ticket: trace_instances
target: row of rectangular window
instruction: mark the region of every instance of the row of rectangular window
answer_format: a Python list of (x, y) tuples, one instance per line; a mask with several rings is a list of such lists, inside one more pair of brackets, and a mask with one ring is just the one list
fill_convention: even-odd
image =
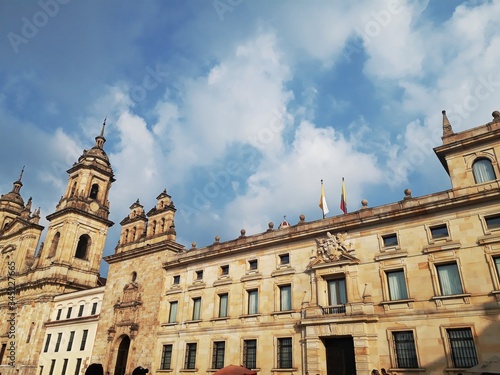
[[(459, 271), (458, 267), (456, 262), (435, 265), (437, 280), (439, 284), (440, 296), (446, 296), (459, 295), (464, 293)], [(405, 273), (403, 269), (392, 270), (386, 271), (386, 276), (389, 301), (405, 300), (409, 298)], [(335, 306), (344, 305), (348, 302), (346, 290), (345, 278), (337, 278), (335, 279), (327, 280), (328, 300), (329, 306)], [(279, 311), (292, 311), (291, 284), (278, 286), (280, 295), (279, 306)], [(258, 304), (259, 298), (257, 289), (247, 290), (247, 314), (251, 315), (259, 313)], [(218, 318), (224, 318), (228, 317), (228, 293), (223, 293), (218, 295), (219, 300), (218, 311)], [(190, 320), (201, 320), (201, 297), (197, 297), (193, 299), (193, 312)], [(171, 301), (168, 323), (176, 323), (177, 319), (178, 301)], [(500, 278), (500, 257), (493, 258), (499, 280)]]
[[(438, 285), (441, 296), (446, 296), (459, 295), (464, 293), (463, 287), (458, 266), (456, 262), (449, 262), (451, 263), (436, 264), (435, 267)], [(409, 299), (407, 290), (406, 279), (404, 271), (405, 270), (400, 269), (394, 270), (386, 271), (387, 283), (390, 301)], [(493, 260), (498, 278), (500, 279), (500, 257), (494, 257)]]
[[(81, 374), (80, 373), (80, 369), (82, 364), (82, 358), (77, 358), (76, 361), (74, 374), (77, 375)], [(63, 364), (61, 372), (61, 375), (66, 375), (68, 366), (68, 363), (69, 359), (63, 359)], [(55, 368), (56, 364), (56, 359), (52, 359), (48, 374), (49, 375), (53, 375), (54, 373)], [(39, 375), (43, 375), (44, 373), (44, 367), (40, 365), (40, 370)]]
[[(80, 350), (85, 350), (86, 343), (88, 334), (88, 330), (86, 328), (83, 332), (81, 341), (80, 346)], [(75, 331), (70, 331), (70, 334), (66, 350), (71, 351), (72, 349), (75, 335)], [(63, 334), (64, 333), (60, 332), (57, 334), (57, 338), (56, 343), (54, 348), (54, 352), (59, 352)], [(48, 352), (50, 345), (52, 334), (48, 333), (46, 339), (44, 348), (43, 352)]]
[[(291, 284), (279, 286), (280, 294), (280, 311), (292, 311), (291, 288)], [(251, 315), (259, 313), (258, 304), (259, 306), (258, 289), (247, 290), (248, 302), (247, 314)], [(218, 309), (218, 318), (224, 318), (228, 317), (228, 306), (229, 308), (228, 300), (229, 296), (228, 293), (223, 293), (218, 295), (219, 300)], [(193, 307), (191, 319), (193, 321), (201, 319), (201, 305), (202, 301), (201, 297), (196, 297), (192, 299)], [(171, 301), (169, 314), (168, 323), (176, 323), (177, 321), (178, 301)]]
[[(429, 229), (432, 239), (436, 239), (445, 238), (449, 237), (449, 233), (447, 224), (440, 224), (438, 225), (430, 226)], [(398, 236), (396, 233), (381, 235), (383, 246), (387, 248), (400, 246)], [(500, 214), (496, 215), (492, 215), (484, 218), (487, 228), (491, 230), (500, 228)], [(258, 269), (258, 259), (248, 260), (248, 271), (254, 271)], [(288, 253), (279, 255), (280, 260), (279, 265), (288, 265), (290, 262), (290, 258)], [(219, 276), (225, 276), (229, 275), (229, 265), (224, 265), (220, 267)], [(203, 279), (203, 270), (197, 270), (195, 273), (195, 280), (199, 281)], [(180, 275), (173, 275), (173, 285), (180, 285)]]
[[(447, 296), (460, 295), (464, 293), (459, 270), (456, 262), (449, 262), (451, 263), (435, 264), (438, 286), (439, 286), (440, 296)], [(404, 269), (397, 269), (395, 270), (389, 270), (385, 272), (387, 284), (388, 296), (390, 301), (405, 300), (409, 298)], [(327, 280), (328, 290), (328, 302), (330, 306), (342, 305), (348, 303), (346, 293), (345, 278), (339, 278), (337, 279)], [(500, 279), (500, 257), (493, 258), (498, 278)]]
[[(447, 224), (440, 224), (438, 225), (430, 226), (429, 229), (432, 239), (440, 239), (449, 237), (449, 233)], [(383, 246), (387, 248), (399, 246), (399, 241), (397, 233), (389, 233), (391, 234), (381, 235)], [(486, 225), (489, 230), (500, 229), (500, 214), (494, 215), (484, 217)], [(288, 253), (279, 255), (279, 265), (288, 265), (290, 262), (290, 258)], [(252, 259), (247, 261), (249, 271), (254, 271), (258, 269), (258, 259)], [(229, 275), (229, 265), (224, 265), (220, 267), (219, 276), (225, 276)], [(195, 280), (199, 281), (203, 279), (203, 270), (197, 270), (195, 273)], [(180, 285), (180, 275), (175, 275), (173, 278), (173, 285)]]
[[(97, 311), (98, 302), (94, 302), (92, 305), (91, 311), (90, 315), (95, 315)], [(84, 312), (84, 309), (85, 305), (79, 305), (79, 307), (77, 317), (82, 317)], [(67, 308), (66, 315), (66, 319), (70, 319), (72, 314), (73, 309), (71, 306)], [(57, 312), (56, 320), (61, 320), (62, 311), (61, 307)]]
[[(284, 369), (288, 369), (293, 367), (292, 358), (292, 337), (277, 338), (277, 368)], [(257, 368), (257, 339), (243, 340), (242, 365), (249, 369)], [(225, 367), (225, 361), (226, 341), (215, 341), (213, 344), (211, 366), (212, 369), (219, 369)], [(196, 363), (197, 343), (187, 343), (184, 360), (184, 365), (183, 369), (196, 369)], [(162, 347), (160, 366), (160, 370), (171, 370), (172, 360), (173, 344), (167, 344)]]
[[(447, 328), (446, 334), (453, 368), (469, 368), (477, 365), (478, 361), (471, 328)], [(394, 357), (394, 366), (399, 369), (408, 368), (419, 368), (415, 339), (413, 331), (394, 331), (392, 334), (392, 341)]]
[[(248, 271), (254, 271), (258, 270), (258, 259), (247, 260), (248, 266)], [(280, 260), (279, 265), (281, 266), (290, 264), (290, 258), (288, 253), (286, 254), (280, 254), (279, 257)], [(229, 276), (229, 265), (221, 265), (219, 271), (219, 276)], [(199, 281), (203, 279), (203, 270), (196, 270), (195, 273), (195, 281)], [(174, 285), (180, 285), (180, 275), (174, 275), (172, 283)]]
[[(447, 224), (440, 224), (438, 225), (429, 226), (429, 232), (432, 239), (436, 240), (450, 237), (449, 236), (449, 232)], [(496, 230), (500, 229), (500, 214), (496, 214), (484, 217), (484, 222), (488, 230)], [(387, 248), (400, 246), (399, 245), (398, 235), (396, 233), (392, 233), (381, 236), (383, 247)]]
[[(478, 360), (471, 328), (450, 328), (446, 329), (446, 334), (453, 368), (469, 368), (477, 365)], [(419, 368), (418, 358), (417, 353), (414, 334), (413, 330), (407, 330), (403, 331), (391, 331), (392, 343), (392, 350), (394, 357), (394, 367), (400, 369), (415, 368)], [(292, 337), (277, 338), (277, 368), (286, 369), (293, 367)], [(257, 340), (253, 339), (243, 341), (242, 363), (244, 367), (251, 369), (257, 368)], [(224, 368), (225, 363), (224, 359), (226, 346), (225, 341), (217, 341), (213, 343), (211, 368), (216, 369)], [(196, 369), (196, 361), (197, 343), (187, 343), (184, 361), (184, 369)], [(171, 370), (171, 365), (173, 344), (165, 344), (162, 349), (160, 368), (162, 370)]]

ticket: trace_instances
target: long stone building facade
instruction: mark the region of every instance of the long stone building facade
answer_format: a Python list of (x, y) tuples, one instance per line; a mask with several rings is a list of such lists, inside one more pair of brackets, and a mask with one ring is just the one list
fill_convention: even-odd
[[(415, 198), (408, 188), (400, 201), (372, 208), (364, 200), (359, 211), (309, 222), (302, 214), (294, 224), (285, 220), (277, 226), (270, 222), (266, 232), (248, 235), (243, 228), (239, 237), (222, 243), (217, 236), (211, 245), (186, 247), (176, 242), (175, 207), (167, 191), (159, 193), (156, 205), (147, 212), (138, 200), (131, 205), (129, 215), (121, 221), (121, 237), (114, 253), (103, 259), (110, 264), (90, 362), (103, 364), (105, 374), (128, 375), (139, 365), (148, 368), (151, 374), (210, 374), (230, 364), (241, 365), (264, 374), (369, 374), (374, 367), (398, 374), (459, 374), (500, 352), (500, 113), (495, 111), (491, 122), (455, 134), (443, 110), (443, 144), (433, 149), (451, 180), (451, 189)], [(69, 269), (78, 268), (79, 289), (90, 288), (96, 281), (95, 257), (100, 256), (108, 226), (106, 198), (114, 176), (103, 148), (103, 132), (91, 151), (86, 151), (69, 172), (68, 189), (51, 221), (46, 243), (50, 245), (58, 232), (61, 242), (55, 246), (44, 245), (39, 255), (35, 255), (36, 237), (25, 243), (9, 231), (14, 210), (25, 233), (40, 233), (37, 214), (26, 213), (26, 205), (19, 203), (19, 178), (11, 192), (1, 198), (0, 247), (2, 258), (2, 317), (10, 317), (7, 269), (18, 251), (13, 274), (21, 287), (17, 288), (16, 330), (20, 372), (34, 374), (39, 358), (23, 358), (21, 352), (28, 341), (41, 352), (45, 330), (57, 323), (40, 324), (29, 315), (36, 311), (41, 322), (48, 322), (57, 295), (70, 292)], [(8, 374), (9, 324), (5, 322), (1, 339), (3, 355), (1, 372)], [(46, 264), (40, 281), (22, 278), (38, 265)], [(86, 269), (78, 252), (81, 238), (86, 235)], [(47, 254), (63, 258), (55, 265), (43, 262)], [(33, 263), (27, 268), (22, 262), (26, 255), (32, 254)], [(46, 284), (51, 293), (33, 295)], [(74, 205), (64, 209), (79, 190)], [(69, 238), (62, 232), (68, 224)], [(48, 272), (56, 266), (59, 273)], [(67, 213), (72, 220), (62, 220)]]

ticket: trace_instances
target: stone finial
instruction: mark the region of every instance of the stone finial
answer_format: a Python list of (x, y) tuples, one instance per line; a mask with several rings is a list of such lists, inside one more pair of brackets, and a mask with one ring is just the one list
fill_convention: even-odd
[(412, 198), (412, 192), (411, 190), (407, 188), (407, 189), (404, 190), (405, 197), (404, 198), (404, 199), (408, 199)]
[(299, 224), (304, 224), (305, 222), (305, 215), (303, 214), (302, 213), (299, 217)]
[(28, 201), (25, 207), (27, 210), (31, 211), (32, 203), (32, 197), (29, 197)]
[(454, 134), (452, 128), (451, 123), (450, 123), (445, 110), (442, 111), (443, 119), (443, 138)]
[(215, 243), (219, 243), (220, 241), (220, 236), (216, 235), (218, 236), (215, 236)]
[(196, 242), (192, 242), (191, 247), (191, 249), (196, 249), (197, 242), (196, 244)]
[(268, 228), (267, 231), (269, 232), (273, 231), (274, 225), (274, 223), (273, 222), (269, 222), (268, 224)]
[(493, 121), (494, 122), (500, 122), (500, 111), (495, 111), (492, 113)]
[(245, 237), (246, 235), (246, 230), (245, 229), (241, 229), (240, 233), (241, 233), (240, 237)]
[(367, 199), (363, 199), (361, 202), (362, 206), (362, 208), (367, 208), (368, 206), (368, 201)]

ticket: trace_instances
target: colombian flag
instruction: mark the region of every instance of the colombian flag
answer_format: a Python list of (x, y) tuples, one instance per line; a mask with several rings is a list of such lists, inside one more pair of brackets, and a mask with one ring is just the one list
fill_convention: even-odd
[(340, 208), (343, 212), (345, 215), (347, 212), (347, 202), (345, 190), (344, 178), (342, 178), (342, 188), (340, 204)]

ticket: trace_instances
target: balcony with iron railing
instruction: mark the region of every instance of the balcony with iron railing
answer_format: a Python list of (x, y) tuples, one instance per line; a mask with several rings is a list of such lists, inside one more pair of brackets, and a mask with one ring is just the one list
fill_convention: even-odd
[(355, 321), (378, 320), (378, 317), (374, 313), (374, 308), (373, 303), (357, 302), (349, 302), (344, 304), (327, 306), (304, 304), (301, 312), (302, 324), (317, 324), (321, 321), (329, 322), (332, 321)]
[(340, 304), (342, 305), (337, 305), (331, 306), (321, 307), (323, 315), (331, 315), (342, 314), (346, 314), (346, 305), (344, 304)]

